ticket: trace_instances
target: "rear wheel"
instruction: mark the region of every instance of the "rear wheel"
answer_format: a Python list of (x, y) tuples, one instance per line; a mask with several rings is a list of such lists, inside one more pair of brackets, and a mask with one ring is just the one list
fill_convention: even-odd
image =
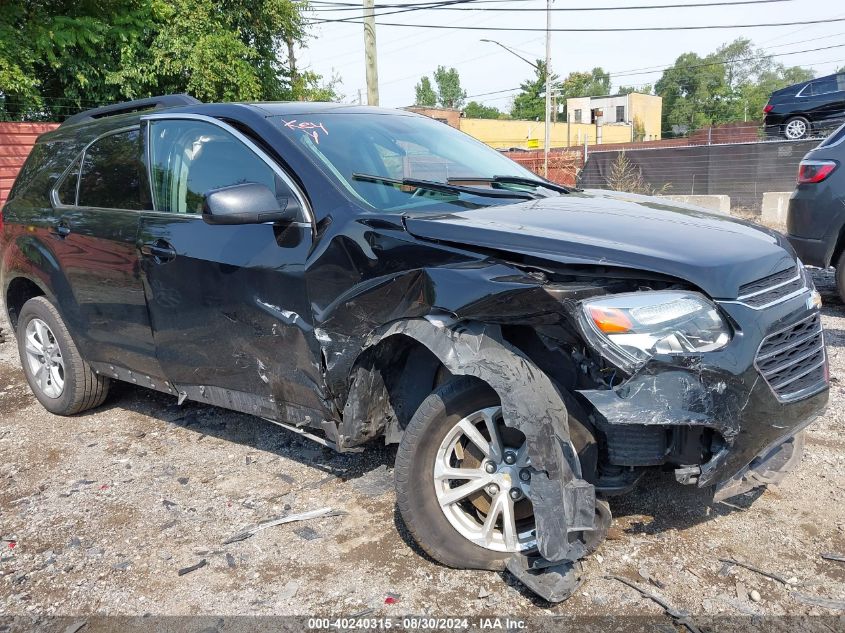
[(26, 302), (20, 312), (18, 323), (18, 337), (19, 353), (26, 378), (34, 395), (47, 410), (58, 415), (72, 415), (102, 404), (108, 394), (109, 379), (96, 374), (81, 356), (56, 308), (45, 297), (36, 297)]
[[(406, 429), (397, 455), (395, 472), (398, 506), (405, 524), (418, 544), (433, 558), (448, 566), (465, 568), (502, 569), (512, 554), (536, 548), (536, 533), (532, 506), (529, 497), (531, 482), (530, 461), (524, 434), (504, 424), (498, 395), (487, 385), (473, 378), (460, 377), (443, 384), (423, 401)], [(584, 442), (595, 441), (591, 434), (571, 433), (576, 450), (583, 455)], [(570, 418), (570, 429), (580, 424)], [(594, 472), (594, 464), (588, 468)]]
[(839, 295), (842, 301), (845, 302), (845, 250), (840, 255), (836, 265), (836, 283)]
[(809, 120), (804, 117), (799, 116), (789, 119), (784, 126), (784, 136), (790, 140), (796, 140), (805, 138), (809, 135), (811, 128)]

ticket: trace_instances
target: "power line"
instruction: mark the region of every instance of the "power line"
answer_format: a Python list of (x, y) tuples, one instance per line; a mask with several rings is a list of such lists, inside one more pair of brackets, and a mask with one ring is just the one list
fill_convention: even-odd
[[(649, 74), (663, 70), (676, 69), (683, 70), (716, 65), (724, 65), (744, 61), (750, 61), (766, 57), (778, 57), (804, 53), (845, 47), (845, 44), (838, 44), (829, 46), (775, 54), (758, 56), (728, 60), (722, 60), (692, 65), (678, 66), (670, 65), (646, 72), (608, 72), (608, 75), (612, 78), (645, 74)], [(519, 87), (469, 95), (465, 98), (471, 98), (521, 90), (521, 86)], [(815, 64), (827, 63), (829, 62), (818, 62)]]
[[(705, 25), (668, 26), (598, 28), (555, 28), (551, 29), (523, 27), (496, 27), (474, 26), (440, 25), (379, 22), (379, 26), (391, 26), (411, 28), (442, 29), (482, 31), (531, 32), (563, 32), (567, 33), (584, 32), (651, 32), (674, 31), (718, 29), (735, 29), (775, 27), (820, 24), (845, 21), (845, 17), (816, 20), (772, 23)], [(309, 23), (313, 24), (336, 23), (340, 22), (348, 24), (363, 24), (362, 20), (342, 19), (337, 20), (319, 19)]]
[[(552, 7), (551, 12), (584, 12), (607, 11), (646, 10), (684, 8), (700, 8), (792, 2), (797, 0), (725, 0), (717, 2), (707, 3), (644, 5), (627, 6), (573, 7)], [(452, 3), (433, 2), (425, 3), (376, 5), (376, 9), (387, 8), (403, 8), (407, 10), (436, 10), (459, 11), (519, 12), (532, 11), (530, 12), (546, 11), (546, 9), (535, 7), (527, 8), (505, 7), (462, 7), (444, 6)], [(360, 11), (361, 6), (349, 3), (331, 3), (337, 5), (343, 5), (336, 8), (325, 7), (311, 10), (317, 12), (348, 11)], [(467, 0), (467, 3), (483, 2), (486, 0)], [(387, 15), (390, 13), (384, 13), (376, 15)], [(504, 2), (512, 0), (500, 0)]]

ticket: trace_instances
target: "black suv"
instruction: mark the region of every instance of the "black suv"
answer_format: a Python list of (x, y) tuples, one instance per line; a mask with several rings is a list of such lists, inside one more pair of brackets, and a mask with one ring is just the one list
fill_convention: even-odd
[(845, 73), (839, 73), (792, 85), (772, 93), (768, 103), (764, 108), (765, 117), (764, 124), (767, 136), (782, 136), (790, 140), (797, 140), (822, 133), (838, 126), (845, 120)]
[(53, 414), (74, 415), (104, 402), (111, 380), (125, 381), (188, 399), (253, 414), (345, 452), (371, 442), (399, 443), (395, 471), (398, 507), (410, 532), (431, 556), (449, 566), (509, 570), (546, 598), (560, 601), (575, 587), (575, 563), (600, 544), (611, 518), (606, 495), (628, 491), (647, 468), (673, 468), (680, 483), (715, 487), (719, 499), (777, 480), (800, 456), (802, 429), (822, 411), (828, 398), (828, 372), (817, 292), (785, 238), (747, 223), (655, 198), (614, 192), (574, 190), (543, 180), (488, 147), (441, 123), (409, 112), (332, 104), (291, 103), (203, 104), (179, 95), (92, 110), (73, 117), (38, 140), (2, 211), (0, 285), (27, 379), (38, 400)]
[(836, 268), (836, 283), (841, 298), (845, 302), (845, 203), (845, 169), (841, 168), (845, 160), (845, 125), (843, 125), (817, 147), (806, 154), (799, 166), (797, 185), (789, 201), (787, 220), (788, 237), (799, 256), (806, 264), (825, 268), (832, 265)]

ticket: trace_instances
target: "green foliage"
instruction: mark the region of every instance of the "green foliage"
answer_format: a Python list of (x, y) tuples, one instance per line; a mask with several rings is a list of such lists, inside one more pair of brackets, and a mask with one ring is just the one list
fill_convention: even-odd
[[(589, 96), (599, 96), (609, 94), (611, 85), (610, 75), (601, 68), (597, 67), (587, 72), (572, 72), (561, 82), (558, 76), (553, 74), (551, 78), (551, 88), (557, 95), (558, 102), (565, 104), (567, 98)], [(535, 73), (535, 77), (521, 84), (521, 92), (515, 97), (511, 112), (512, 118), (534, 120), (543, 120), (545, 116), (545, 97), (540, 95), (545, 94), (545, 63), (537, 59)]]
[(463, 108), (464, 115), (468, 118), (491, 119), (497, 119), (502, 118), (503, 114), (498, 108), (491, 106), (486, 106), (475, 101), (471, 101)]
[(132, 98), (185, 91), (203, 100), (236, 100), (318, 98), (335, 98), (336, 81), (324, 85), (314, 73), (294, 73), (288, 58), (288, 44), (302, 44), (306, 40), (304, 3), (281, 0), (35, 0), (27, 2), (0, 3), (0, 118), (58, 120), (81, 109)]
[(420, 81), (415, 87), (415, 105), (426, 107), (433, 107), (437, 106), (445, 108), (458, 109), (462, 108), (466, 98), (466, 91), (461, 88), (459, 73), (455, 68), (447, 68), (439, 65), (433, 74), (435, 90), (430, 79), (426, 76), (421, 77)]
[(748, 38), (739, 38), (720, 47), (713, 53), (703, 58), (693, 52), (680, 55), (672, 67), (665, 70), (655, 86), (655, 93), (663, 98), (663, 122), (664, 134), (674, 126), (683, 126), (690, 130), (733, 121), (759, 122), (763, 115), (762, 109), (772, 91), (814, 77), (813, 71), (796, 66), (785, 67), (754, 47)]
[(466, 92), (461, 87), (460, 78), (458, 72), (455, 68), (447, 68), (443, 66), (438, 66), (433, 75), (437, 88), (438, 103), (443, 107), (448, 108), (460, 109), (464, 104), (466, 97)]
[(437, 94), (433, 88), (430, 80), (427, 76), (423, 76), (420, 81), (415, 87), (415, 106), (435, 107), (437, 104)]
[[(515, 97), (511, 109), (511, 115), (513, 119), (532, 120), (544, 120), (545, 114), (545, 98), (541, 95), (545, 93), (546, 85), (546, 67), (544, 61), (537, 59), (535, 63), (535, 75), (520, 85), (521, 92)], [(552, 74), (550, 79), (552, 90), (560, 87), (558, 75)]]
[(653, 91), (653, 86), (650, 84), (645, 84), (640, 86), (633, 86), (621, 85), (613, 90), (614, 93), (619, 94), (628, 94), (633, 93), (646, 94), (650, 95)]

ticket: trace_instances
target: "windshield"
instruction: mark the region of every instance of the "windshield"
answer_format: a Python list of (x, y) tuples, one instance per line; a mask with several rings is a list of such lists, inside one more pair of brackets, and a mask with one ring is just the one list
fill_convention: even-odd
[[(466, 190), (427, 189), (417, 184), (402, 185), (403, 180), (428, 181), (443, 183), (464, 179), (487, 179), (504, 176), (537, 180), (537, 176), (489, 147), (443, 123), (421, 116), (366, 113), (326, 113), (296, 118), (289, 116), (276, 117), (280, 126), (322, 169), (335, 178), (356, 198), (379, 210), (401, 212), (412, 210), (443, 209), (445, 205), (470, 208), (505, 202), (515, 202), (509, 196), (492, 198), (476, 195)], [(495, 185), (503, 193), (513, 189), (516, 200), (524, 196), (525, 185)]]

